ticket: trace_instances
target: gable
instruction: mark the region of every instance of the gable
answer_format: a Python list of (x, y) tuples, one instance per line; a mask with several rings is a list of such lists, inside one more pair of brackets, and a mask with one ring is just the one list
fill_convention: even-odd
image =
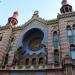
[(46, 27), (47, 26), (47, 22), (43, 19), (38, 17), (34, 18), (35, 17), (32, 18), (27, 22), (23, 25), (24, 30), (28, 28), (32, 28), (37, 26), (41, 26)]

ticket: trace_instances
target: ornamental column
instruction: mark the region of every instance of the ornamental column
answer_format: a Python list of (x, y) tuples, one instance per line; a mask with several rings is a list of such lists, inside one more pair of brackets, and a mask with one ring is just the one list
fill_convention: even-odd
[(52, 31), (50, 24), (48, 27), (48, 68), (52, 68), (53, 64), (52, 65), (53, 61), (53, 57), (52, 44), (52, 33), (51, 29)]
[[(12, 17), (8, 18), (8, 23), (7, 21), (6, 27), (8, 27), (4, 34), (2, 39), (2, 43), (0, 55), (0, 64), (4, 64), (2, 65), (5, 66), (4, 62), (6, 61), (6, 57), (7, 58), (9, 58), (8, 47), (9, 43), (11, 39), (11, 36), (14, 36), (12, 35), (13, 31), (12, 31), (15, 26), (18, 22), (16, 18), (17, 18), (18, 14), (17, 10), (16, 12), (14, 12)], [(8, 54), (8, 57), (7, 56)]]
[(64, 69), (63, 67), (64, 73), (64, 75), (73, 75), (72, 62), (72, 60), (70, 56), (68, 55), (66, 55), (63, 61), (63, 65)]
[[(8, 53), (8, 63), (5, 65), (9, 66), (7, 65), (12, 65), (13, 60), (14, 56), (15, 53), (17, 49), (17, 45), (18, 37), (19, 37), (17, 33), (13, 34), (15, 25), (19, 22), (17, 21), (18, 13), (18, 12), (17, 11), (13, 13), (13, 16), (8, 19), (8, 21), (7, 25), (9, 26), (9, 22), (11, 25), (12, 31), (12, 35), (10, 36), (12, 36), (14, 41), (12, 42), (11, 40), (10, 42), (12, 46), (12, 48)], [(12, 39), (11, 37), (10, 40)], [(15, 34), (16, 34), (16, 35), (15, 36)]]

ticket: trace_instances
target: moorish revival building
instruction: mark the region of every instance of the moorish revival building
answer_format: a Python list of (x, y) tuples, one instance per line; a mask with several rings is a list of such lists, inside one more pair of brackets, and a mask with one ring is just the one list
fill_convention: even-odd
[(38, 11), (35, 11), (30, 20), (21, 26), (16, 26), (18, 22), (17, 18), (18, 16), (18, 12), (14, 12), (12, 17), (8, 18), (8, 21), (6, 25), (1, 27), (0, 28), (0, 75), (75, 75), (75, 13), (72, 8), (72, 6), (67, 3), (67, 0), (62, 0), (62, 7), (60, 9), (60, 14), (58, 14), (56, 19), (50, 20), (45, 20), (39, 17), (39, 15)]

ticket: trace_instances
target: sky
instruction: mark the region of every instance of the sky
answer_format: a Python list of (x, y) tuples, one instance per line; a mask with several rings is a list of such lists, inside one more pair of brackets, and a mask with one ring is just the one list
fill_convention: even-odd
[[(58, 13), (60, 13), (61, 3), (62, 0), (0, 0), (0, 25), (2, 26), (6, 25), (6, 24), (8, 20), (8, 18), (12, 16), (14, 11), (18, 11), (19, 12), (18, 21), (18, 26), (23, 24), (29, 20), (29, 18), (30, 20), (32, 16), (34, 12), (34, 11), (38, 10), (39, 11), (39, 15), (40, 17), (46, 19), (44, 20), (48, 20), (55, 19), (56, 18)], [(75, 10), (75, 0), (68, 0), (68, 3), (73, 6), (73, 10)]]

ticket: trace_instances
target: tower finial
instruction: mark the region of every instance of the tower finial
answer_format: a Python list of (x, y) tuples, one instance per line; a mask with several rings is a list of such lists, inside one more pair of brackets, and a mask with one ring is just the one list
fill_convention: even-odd
[(68, 0), (62, 0), (62, 5), (64, 5), (68, 4), (67, 1)]
[(39, 17), (39, 11), (37, 10), (35, 11), (34, 12), (34, 13), (32, 17)]
[(16, 18), (17, 18), (19, 14), (18, 15), (18, 11), (16, 11), (12, 14), (14, 15), (11, 17)]

